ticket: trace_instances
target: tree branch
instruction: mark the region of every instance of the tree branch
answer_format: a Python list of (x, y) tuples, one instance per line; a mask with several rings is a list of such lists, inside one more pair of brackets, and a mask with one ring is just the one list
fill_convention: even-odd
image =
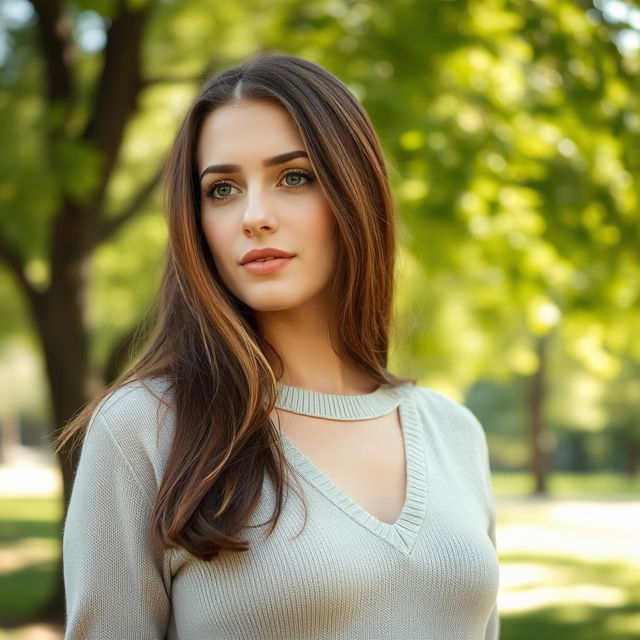
[(121, 145), (125, 128), (132, 114), (137, 107), (137, 99), (142, 86), (141, 77), (141, 54), (143, 33), (154, 3), (150, 1), (140, 8), (136, 8), (135, 3), (119, 0), (119, 8), (108, 29), (102, 69), (93, 102), (92, 112), (82, 137), (102, 153), (104, 158), (99, 183), (89, 210), (97, 212), (101, 209), (107, 185), (114, 168)]
[[(103, 206), (99, 206), (96, 210), (96, 226), (91, 247), (95, 247), (111, 237), (126, 223), (134, 217), (160, 181), (162, 170), (167, 158), (160, 163), (160, 167), (134, 197), (126, 208), (114, 217), (104, 220)], [(140, 80), (139, 85), (140, 89), (156, 83), (187, 82), (197, 81), (201, 83), (215, 71), (218, 65), (215, 59), (209, 58), (203, 67), (201, 73), (193, 77), (158, 77), (148, 80)]]
[(0, 236), (0, 260), (2, 258), (18, 281), (28, 298), (33, 302), (41, 295), (33, 286), (26, 276), (25, 271), (26, 266), (22, 257), (10, 244), (3, 236)]
[[(38, 28), (43, 61), (46, 69), (45, 76), (48, 103), (52, 105), (58, 103), (66, 103), (70, 106), (73, 95), (73, 82), (71, 69), (73, 60), (73, 47), (71, 37), (71, 25), (68, 19), (64, 16), (60, 0), (31, 0), (38, 17)], [(62, 123), (58, 123), (58, 128), (62, 128)]]
[(160, 180), (161, 170), (157, 170), (146, 183), (134, 196), (127, 206), (123, 210), (113, 217), (106, 219), (100, 216), (97, 223), (92, 244), (92, 249), (114, 235), (117, 230), (136, 215), (139, 211), (141, 207), (154, 190)]

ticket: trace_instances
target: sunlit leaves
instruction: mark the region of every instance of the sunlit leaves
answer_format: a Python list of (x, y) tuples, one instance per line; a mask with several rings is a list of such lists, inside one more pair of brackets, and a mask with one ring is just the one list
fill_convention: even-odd
[[(640, 136), (639, 83), (632, 56), (623, 57), (611, 36), (617, 28), (584, 0), (469, 0), (463, 3), (434, 0), (401, 0), (385, 3), (372, 0), (251, 0), (242, 4), (189, 0), (157, 3), (144, 41), (143, 78), (151, 82), (139, 96), (139, 109), (129, 123), (115, 173), (107, 188), (106, 215), (117, 215), (158, 164), (207, 64), (216, 71), (263, 47), (286, 51), (318, 61), (344, 80), (365, 105), (382, 140), (404, 231), (402, 239), (407, 268), (398, 282), (404, 354), (420, 373), (463, 389), (480, 376), (530, 375), (537, 365), (533, 337), (557, 332), (555, 347), (599, 379), (609, 380), (624, 357), (640, 358), (640, 346), (633, 340), (640, 302), (639, 221)], [(0, 225), (28, 257), (28, 278), (43, 285), (47, 279), (46, 233), (48, 217), (61, 197), (82, 200), (93, 191), (101, 160), (98, 151), (73, 139), (82, 129), (94, 94), (101, 53), (81, 48), (75, 87), (81, 100), (74, 107), (68, 138), (50, 149), (43, 144), (42, 130), (66, 112), (41, 114), (42, 75), (35, 40), (30, 44), (26, 30), (10, 64), (28, 72), (0, 97), (0, 112), (10, 126), (1, 128)], [(104, 357), (108, 343), (136, 319), (152, 296), (148, 270), (158, 261), (162, 243), (153, 231), (162, 225), (158, 198), (149, 202), (143, 224), (124, 231), (96, 256), (91, 317), (97, 333), (96, 359)], [(107, 25), (115, 4), (109, 0), (85, 0), (68, 8), (71, 13), (96, 12)]]

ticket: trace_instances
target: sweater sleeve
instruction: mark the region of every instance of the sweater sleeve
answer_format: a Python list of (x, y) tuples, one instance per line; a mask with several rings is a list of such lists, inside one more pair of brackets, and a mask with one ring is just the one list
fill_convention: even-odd
[(148, 540), (151, 516), (154, 500), (149, 489), (140, 482), (104, 418), (98, 412), (92, 418), (85, 436), (63, 530), (63, 567), (66, 603), (66, 627), (64, 640), (121, 640), (126, 637), (141, 640), (161, 640), (165, 638), (170, 609), (169, 591), (163, 577), (162, 559), (151, 549)]
[[(500, 632), (500, 620), (498, 610), (498, 605), (496, 601), (489, 617), (485, 631), (484, 640), (499, 640)], [(496, 547), (495, 528), (495, 518), (492, 518), (490, 530), (489, 534), (494, 547)]]
[[(471, 414), (481, 432), (480, 445), (480, 463), (485, 486), (485, 490), (489, 507), (490, 517), (488, 533), (497, 554), (496, 535), (496, 517), (495, 502), (492, 488), (489, 452), (485, 433), (482, 426), (475, 416)], [(500, 630), (500, 621), (497, 600), (489, 617), (485, 631), (484, 640), (499, 640)]]

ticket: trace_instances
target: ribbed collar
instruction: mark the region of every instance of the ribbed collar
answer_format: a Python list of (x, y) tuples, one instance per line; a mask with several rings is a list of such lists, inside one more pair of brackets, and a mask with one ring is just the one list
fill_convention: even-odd
[(303, 415), (341, 420), (359, 420), (378, 417), (389, 413), (399, 405), (403, 396), (411, 386), (411, 382), (395, 387), (388, 385), (382, 385), (369, 394), (349, 395), (329, 394), (291, 386), (278, 382), (277, 386), (278, 394), (275, 407)]

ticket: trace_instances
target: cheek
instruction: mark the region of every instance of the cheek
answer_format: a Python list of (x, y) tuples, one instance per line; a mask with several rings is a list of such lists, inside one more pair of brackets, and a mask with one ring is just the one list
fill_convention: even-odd
[(305, 236), (311, 238), (316, 238), (319, 245), (323, 245), (323, 250), (333, 250), (335, 243), (336, 221), (333, 213), (328, 204), (322, 203), (315, 206), (313, 214), (306, 219), (303, 231)]
[(202, 219), (202, 226), (205, 237), (219, 271), (229, 257), (225, 255), (225, 249), (229, 250), (230, 244), (227, 239), (224, 226), (213, 220), (209, 216), (204, 215)]

